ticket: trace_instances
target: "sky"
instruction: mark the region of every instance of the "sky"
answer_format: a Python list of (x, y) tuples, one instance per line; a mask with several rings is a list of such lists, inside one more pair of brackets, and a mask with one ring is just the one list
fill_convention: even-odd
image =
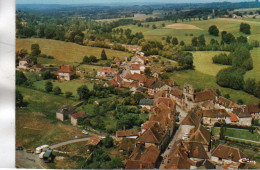
[(251, 0), (16, 0), (16, 3), (19, 4), (83, 4), (102, 3), (107, 3), (105, 4), (112, 3), (129, 3), (133, 4), (144, 3), (150, 2), (148, 3), (202, 3), (217, 2), (221, 2), (225, 1), (230, 2), (253, 1)]

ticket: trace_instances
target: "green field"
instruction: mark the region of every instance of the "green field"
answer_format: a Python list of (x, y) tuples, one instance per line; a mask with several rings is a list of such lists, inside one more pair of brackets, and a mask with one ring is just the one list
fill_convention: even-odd
[[(69, 81), (63, 81), (65, 82), (55, 81), (51, 83), (53, 83), (53, 87), (58, 86), (60, 87), (63, 93), (64, 93), (68, 91), (72, 92), (73, 94), (73, 96), (77, 96), (77, 88), (83, 85), (87, 85), (87, 86), (91, 91), (93, 88), (93, 83), (89, 82), (85, 82), (77, 80), (73, 80)], [(35, 81), (33, 85), (37, 88), (35, 89), (45, 90), (45, 83), (49, 80), (42, 80), (40, 81)]]
[(187, 70), (183, 71), (179, 71), (172, 74), (171, 73), (171, 77), (182, 89), (185, 82), (193, 85), (196, 88), (204, 89), (206, 88), (210, 88), (219, 89), (222, 95), (229, 94), (232, 101), (237, 102), (238, 99), (242, 99), (243, 100), (245, 104), (250, 104), (255, 103), (259, 101), (259, 99), (243, 91), (239, 90), (234, 90), (229, 88), (225, 88), (221, 87), (216, 84), (215, 76), (208, 75), (195, 70)]
[(225, 132), (225, 135), (228, 136), (238, 138), (245, 139), (249, 140), (258, 141), (260, 140), (260, 134), (256, 133), (253, 134), (247, 130), (241, 129), (227, 128)]
[(210, 51), (197, 51), (195, 52), (191, 52), (193, 53), (195, 70), (197, 70), (199, 72), (213, 76), (214, 76), (223, 68), (229, 67), (227, 66), (215, 64), (213, 63), (212, 58), (213, 57), (222, 53), (224, 53), (219, 51), (214, 52)]
[[(93, 55), (100, 59), (101, 52), (103, 48), (92, 47), (79, 45), (74, 43), (55, 40), (43, 39), (35, 38), (31, 38), (29, 39), (16, 39), (16, 50), (21, 49), (27, 49), (30, 53), (31, 44), (36, 43), (40, 45), (41, 52), (44, 54), (53, 56), (56, 59), (51, 59), (39, 58), (39, 62), (43, 64), (63, 64), (78, 63), (82, 62), (83, 57)], [(116, 57), (123, 59), (126, 57), (124, 56), (130, 56), (130, 53), (122, 52), (109, 49), (105, 49), (105, 51), (109, 59)]]
[(251, 70), (247, 72), (246, 71), (245, 77), (245, 81), (248, 78), (254, 78), (258, 81), (260, 81), (260, 48), (255, 48), (251, 51), (251, 55), (253, 60), (253, 70)]
[[(209, 35), (208, 30), (208, 29), (211, 25), (215, 25), (219, 28), (220, 32), (224, 30), (231, 33), (236, 37), (241, 36), (239, 35), (248, 36), (244, 34), (239, 32), (239, 27), (241, 22), (246, 22), (250, 24), (251, 28), (251, 34), (249, 38), (249, 40), (259, 40), (260, 38), (260, 22), (256, 21), (251, 21), (251, 19), (240, 20), (230, 19), (228, 18), (224, 19), (217, 19), (203, 20), (199, 21), (197, 18), (195, 21), (187, 21), (183, 22), (179, 20), (178, 19), (178, 23), (188, 24), (196, 26), (202, 29), (203, 30), (189, 29), (183, 29), (179, 30), (175, 29), (170, 29), (162, 28), (162, 22), (166, 25), (174, 24), (176, 22), (170, 21), (147, 22), (143, 23), (143, 25), (145, 25), (149, 24), (150, 26), (149, 28), (143, 27), (138, 27), (137, 25), (133, 25), (121, 26), (120, 28), (126, 29), (129, 28), (131, 29), (133, 33), (139, 32), (143, 32), (144, 35), (146, 39), (151, 40), (161, 40), (162, 37), (168, 36), (172, 36), (177, 37), (179, 41), (183, 40), (186, 44), (190, 44), (193, 37), (189, 35), (192, 34), (195, 36), (198, 36), (202, 34), (206, 35), (205, 36), (206, 42), (209, 43), (211, 38), (214, 38), (220, 41), (221, 37), (217, 37)], [(157, 27), (157, 29), (153, 29), (152, 26), (154, 23)], [(188, 36), (185, 35), (188, 34)]]

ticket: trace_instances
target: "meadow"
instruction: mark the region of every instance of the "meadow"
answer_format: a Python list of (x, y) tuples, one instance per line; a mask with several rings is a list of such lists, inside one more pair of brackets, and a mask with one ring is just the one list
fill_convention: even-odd
[(260, 81), (260, 48), (255, 48), (251, 51), (251, 55), (253, 60), (253, 69), (247, 72), (246, 73), (244, 77), (246, 78), (244, 79), (250, 78), (254, 78), (258, 81)]
[[(45, 39), (35, 38), (31, 38), (29, 39), (16, 39), (16, 50), (21, 49), (27, 49), (29, 53), (30, 52), (31, 46), (31, 44), (38, 43), (40, 47), (41, 53), (52, 56), (56, 59), (51, 59), (39, 58), (39, 62), (43, 64), (67, 64), (78, 63), (82, 62), (84, 56), (88, 56), (93, 55), (97, 57), (99, 60), (103, 48), (94, 47), (79, 45), (74, 43), (55, 40)], [(112, 59), (114, 57), (118, 57), (122, 59), (126, 56), (130, 56), (132, 54), (125, 52), (108, 49), (105, 49), (108, 59)]]
[(184, 70), (186, 71), (181, 71), (175, 72), (170, 74), (170, 78), (174, 80), (179, 86), (180, 84), (180, 88), (183, 88), (184, 83), (188, 83), (193, 85), (195, 89), (204, 89), (208, 88), (219, 89), (222, 95), (229, 94), (232, 101), (237, 102), (237, 100), (242, 99), (245, 104), (251, 104), (255, 103), (259, 101), (259, 99), (241, 90), (236, 90), (228, 88), (224, 88), (216, 84), (215, 76), (214, 76), (200, 72), (196, 70)]
[[(220, 70), (224, 68), (229, 67), (227, 66), (216, 64), (213, 63), (212, 58), (213, 57), (222, 53), (224, 52), (218, 51), (196, 51), (191, 53), (193, 53), (194, 60), (193, 60), (195, 68), (196, 71), (213, 76), (215, 76), (219, 71)], [(227, 52), (226, 54), (228, 54)]]

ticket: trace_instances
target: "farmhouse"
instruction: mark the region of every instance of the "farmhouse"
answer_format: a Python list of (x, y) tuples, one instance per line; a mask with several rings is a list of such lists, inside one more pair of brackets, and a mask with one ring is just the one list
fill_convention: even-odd
[(71, 124), (75, 126), (78, 125), (78, 119), (80, 118), (84, 118), (86, 115), (84, 111), (80, 111), (80, 112), (75, 113), (71, 115)]
[(256, 104), (247, 105), (245, 108), (245, 112), (251, 114), (253, 118), (259, 120), (260, 118), (260, 103), (254, 103)]
[(91, 137), (88, 141), (86, 145), (88, 146), (89, 145), (93, 145), (94, 146), (98, 145), (101, 141), (101, 138), (99, 136), (95, 135), (96, 136)]
[(230, 118), (230, 116), (225, 109), (211, 109), (209, 110), (203, 110), (203, 123), (206, 124), (213, 126), (216, 122), (222, 122), (229, 123), (230, 121), (229, 116)]
[(138, 73), (136, 74), (141, 74), (141, 70), (140, 67), (142, 67), (138, 64), (132, 64), (130, 68), (130, 73), (133, 74)]
[(70, 80), (73, 78), (71, 77), (75, 75), (75, 70), (73, 65), (73, 67), (66, 65), (62, 66), (61, 65), (58, 71), (58, 79), (61, 80)]
[(57, 119), (62, 121), (66, 120), (70, 118), (72, 113), (75, 111), (75, 107), (71, 105), (65, 105), (63, 106), (59, 109), (58, 109), (56, 113), (56, 117)]
[(171, 87), (166, 84), (165, 83), (161, 81), (158, 81), (156, 82), (150, 86), (148, 90), (148, 94), (152, 96), (156, 93), (160, 91), (168, 91), (168, 93), (171, 89)]
[(23, 57), (20, 61), (19, 59), (19, 63), (18, 68), (21, 69), (29, 69), (29, 66), (28, 66), (30, 62), (30, 59), (26, 57), (24, 59)]
[(116, 70), (110, 67), (104, 67), (100, 69), (97, 71), (97, 77), (111, 77), (115, 76), (117, 72), (116, 71)]
[(206, 151), (209, 151), (211, 142), (211, 133), (204, 127), (200, 124), (196, 129), (196, 127), (190, 131), (192, 131), (192, 134), (188, 140), (190, 142), (200, 142), (203, 146)]
[(221, 96), (217, 99), (216, 103), (216, 107), (218, 108), (225, 109), (228, 111), (233, 111), (233, 109), (240, 107), (235, 103)]

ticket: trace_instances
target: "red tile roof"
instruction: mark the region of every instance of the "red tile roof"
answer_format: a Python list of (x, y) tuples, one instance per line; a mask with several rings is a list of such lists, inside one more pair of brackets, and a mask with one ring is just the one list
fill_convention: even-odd
[(170, 79), (167, 79), (162, 81), (169, 86), (172, 86), (170, 87), (174, 86), (175, 82), (174, 84), (174, 80)]
[(164, 132), (162, 128), (157, 124), (156, 123), (153, 127), (147, 130), (140, 135), (137, 139), (138, 142), (142, 142), (149, 143), (159, 144), (161, 141), (163, 137)]
[(222, 117), (230, 117), (230, 116), (225, 109), (210, 109), (208, 110), (203, 110), (203, 117), (209, 117), (213, 118)]
[(138, 136), (138, 130), (136, 129), (133, 129), (129, 130), (117, 131), (116, 134), (117, 137), (123, 137), (134, 136)]
[(217, 148), (214, 149), (212, 153), (212, 157), (213, 156), (220, 158), (229, 160), (229, 159), (235, 162), (240, 162), (238, 161), (242, 158), (246, 158), (247, 157), (242, 151), (237, 148), (232, 147), (224, 145), (218, 145)]
[(121, 63), (121, 60), (117, 57), (114, 59), (114, 63), (118, 63), (117, 62)]
[(235, 108), (239, 107), (239, 105), (221, 96), (220, 96), (217, 101), (217, 103), (227, 108)]
[(147, 121), (142, 125), (141, 129), (146, 129), (146, 130), (154, 126), (154, 124), (157, 124), (159, 122), (155, 121)]
[(239, 119), (237, 115), (233, 113), (229, 113), (231, 122), (238, 122), (239, 120)]
[(99, 144), (101, 140), (101, 138), (95, 135), (96, 136), (91, 137), (87, 143), (86, 145), (94, 145), (94, 146)]
[(176, 97), (180, 99), (181, 99), (183, 95), (183, 91), (176, 87), (172, 87), (174, 88), (170, 91), (170, 95), (171, 94)]
[(138, 160), (127, 160), (126, 164), (125, 165), (125, 169), (151, 169), (155, 167), (150, 163), (146, 162), (145, 162)]
[(75, 118), (75, 119), (79, 117), (81, 117), (85, 115), (85, 112), (84, 111), (80, 111), (80, 112), (75, 113), (70, 116), (74, 118)]
[(66, 65), (65, 66), (61, 66), (59, 70), (58, 71), (58, 72), (63, 73), (70, 73), (74, 71), (74, 67), (73, 67)]
[(98, 70), (98, 72), (100, 72), (111, 73), (115, 71), (116, 70), (110, 67), (104, 67)]
[(130, 70), (140, 70), (140, 65), (138, 64), (131, 64), (131, 66)]
[(158, 98), (154, 100), (154, 106), (158, 106), (160, 103), (164, 103), (165, 105), (171, 109), (171, 111), (175, 111), (176, 103), (176, 101), (171, 98), (159, 97)]
[(141, 155), (140, 160), (144, 162), (148, 162), (153, 164), (154, 164), (154, 166), (157, 161), (160, 155), (160, 153), (159, 149), (155, 146), (151, 145), (153, 146), (149, 146)]
[(210, 143), (211, 137), (211, 133), (204, 127), (200, 124), (197, 129), (196, 127), (191, 131), (195, 131), (191, 136), (188, 141), (193, 142), (199, 142), (203, 144), (204, 145), (209, 145)]
[(216, 91), (212, 89), (207, 89), (201, 92), (195, 93), (195, 102), (200, 102), (208, 100), (214, 100), (217, 95)]
[(200, 109), (195, 109), (191, 110), (188, 114), (183, 120), (181, 123), (183, 125), (187, 125), (198, 126), (200, 123), (202, 114), (202, 110)]
[(165, 169), (190, 169), (190, 165), (191, 165), (189, 161), (188, 160), (178, 156), (174, 157), (170, 157), (172, 158), (168, 161), (170, 162), (165, 165)]
[(251, 114), (252, 113), (260, 113), (260, 103), (254, 103), (256, 104), (247, 105), (245, 109), (245, 113), (246, 112)]
[(208, 159), (209, 159), (209, 158), (202, 144), (203, 143), (195, 142), (184, 142), (184, 146), (186, 150), (189, 154), (188, 154), (190, 158)]

